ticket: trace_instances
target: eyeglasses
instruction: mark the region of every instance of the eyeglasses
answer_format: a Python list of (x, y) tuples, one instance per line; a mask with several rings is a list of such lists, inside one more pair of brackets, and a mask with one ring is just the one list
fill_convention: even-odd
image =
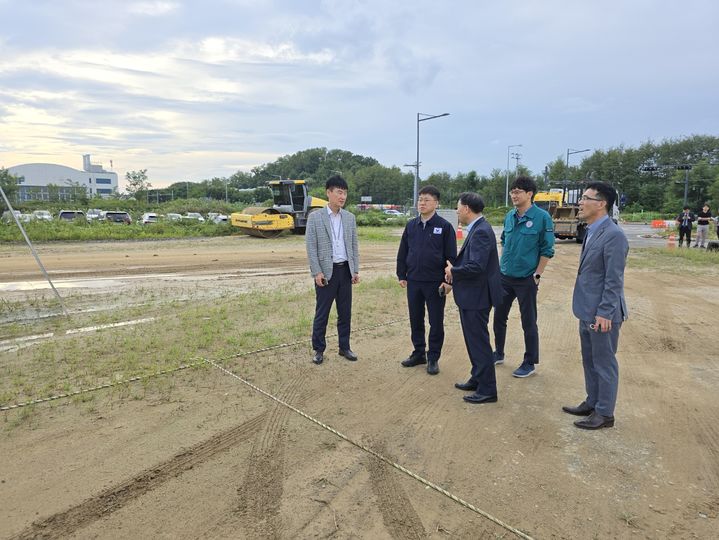
[(510, 191), (510, 195), (518, 195), (527, 192), (524, 190), (518, 189), (514, 189)]
[(579, 199), (582, 201), (586, 201), (591, 200), (596, 201), (600, 201), (604, 200), (604, 199), (596, 197), (586, 196), (588, 195), (584, 195)]

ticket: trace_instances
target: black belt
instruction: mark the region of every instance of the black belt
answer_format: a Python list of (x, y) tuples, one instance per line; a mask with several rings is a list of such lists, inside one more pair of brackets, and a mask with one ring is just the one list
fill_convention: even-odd
[(333, 263), (333, 266), (336, 267), (347, 266), (348, 264), (347, 260), (342, 262), (337, 263)]

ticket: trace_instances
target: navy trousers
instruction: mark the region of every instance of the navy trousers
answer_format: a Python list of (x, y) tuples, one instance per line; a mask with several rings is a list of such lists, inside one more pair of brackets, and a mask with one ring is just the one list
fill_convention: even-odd
[(497, 391), (495, 369), (488, 327), (490, 308), (478, 310), (470, 310), (460, 309), (460, 319), (466, 347), (470, 358), (471, 366), (471, 375), (468, 383), (477, 384), (476, 393), (488, 396), (497, 396)]
[[(429, 282), (408, 280), (407, 285), (407, 295), (411, 332), (411, 340), (416, 354), (426, 353), (429, 360), (439, 360), (445, 336), (443, 324), (446, 296), (439, 297), (438, 290), (441, 282)], [(425, 340), (425, 306), (427, 311), (430, 328), (428, 339), (428, 349)]]
[(585, 402), (590, 406), (595, 408), (596, 412), (604, 416), (613, 416), (617, 397), (618, 383), (618, 363), (616, 357), (621, 322), (613, 322), (611, 332), (598, 332), (590, 328), (591, 322), (579, 321), (579, 330), (582, 358), (587, 396)]
[(352, 277), (348, 263), (334, 264), (332, 276), (327, 285), (319, 288), (315, 283), (316, 305), (312, 334), (312, 346), (315, 351), (323, 352), (326, 348), (326, 331), (329, 315), (333, 302), (336, 302), (337, 316), (337, 327), (339, 342), (339, 350), (350, 350), (351, 309), (352, 303)]
[(537, 286), (532, 275), (526, 278), (515, 278), (503, 275), (501, 277), (503, 292), (502, 305), (495, 310), (493, 322), (493, 326), (495, 341), (495, 349), (499, 354), (504, 354), (506, 338), (508, 317), (514, 300), (518, 300), (524, 337), (525, 348), (523, 363), (528, 364), (539, 364), (539, 340), (537, 322)]

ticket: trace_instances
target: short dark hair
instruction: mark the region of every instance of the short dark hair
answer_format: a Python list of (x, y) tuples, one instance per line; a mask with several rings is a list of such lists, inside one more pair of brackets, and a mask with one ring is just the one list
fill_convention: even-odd
[(459, 195), (459, 202), (464, 205), (469, 207), (472, 212), (478, 214), (482, 212), (485, 208), (485, 204), (482, 198), (479, 194), (472, 192), (464, 192)]
[(690, 208), (690, 206), (686, 205), (684, 207), (683, 205), (683, 210), (689, 210)]
[(325, 185), (325, 189), (330, 190), (334, 188), (339, 188), (344, 190), (348, 190), (348, 185), (346, 181), (342, 176), (338, 175), (334, 175), (329, 177)]
[(418, 194), (421, 195), (426, 194), (430, 195), (436, 199), (438, 202), (440, 199), (440, 191), (434, 186), (430, 185), (426, 185), (419, 190)]
[(519, 176), (514, 180), (510, 186), (510, 190), (517, 188), (526, 192), (532, 192), (533, 195), (532, 198), (537, 194), (538, 187), (535, 181), (531, 178), (527, 176)]
[(613, 207), (616, 200), (616, 191), (613, 187), (608, 184), (604, 182), (594, 181), (596, 182), (591, 182), (586, 185), (586, 189), (592, 189), (596, 191), (599, 198), (606, 202), (606, 209), (609, 213)]

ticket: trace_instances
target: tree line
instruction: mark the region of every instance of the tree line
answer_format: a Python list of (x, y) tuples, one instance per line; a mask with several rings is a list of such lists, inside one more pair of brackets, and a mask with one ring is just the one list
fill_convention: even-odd
[[(510, 178), (520, 175), (533, 176), (542, 190), (597, 180), (608, 182), (618, 190), (623, 209), (630, 212), (645, 211), (671, 213), (678, 212), (683, 205), (685, 188), (689, 207), (698, 209), (707, 201), (715, 211), (719, 205), (719, 137), (705, 135), (696, 135), (684, 138), (665, 140), (659, 143), (647, 142), (636, 148), (620, 146), (587, 154), (578, 164), (568, 166), (563, 155), (545, 165), (542, 171), (532, 171), (521, 164), (510, 173)], [(153, 188), (145, 169), (126, 173), (127, 192), (133, 198), (151, 203), (179, 199), (212, 199), (237, 204), (251, 204), (272, 198), (266, 183), (277, 178), (305, 179), (312, 195), (324, 198), (324, 181), (333, 174), (343, 175), (350, 185), (349, 204), (359, 203), (362, 196), (370, 196), (373, 203), (411, 206), (414, 175), (395, 166), (384, 166), (373, 158), (338, 149), (312, 148), (281, 157), (274, 161), (252, 168), (250, 172), (238, 171), (227, 178), (217, 177), (196, 182), (176, 182), (165, 188)], [(506, 170), (497, 168), (486, 174), (470, 171), (452, 175), (446, 172), (433, 173), (421, 180), (421, 185), (433, 184), (442, 192), (443, 201), (452, 203), (462, 191), (475, 191), (481, 193), (488, 206), (499, 207), (505, 204)], [(0, 182), (10, 197), (17, 187), (6, 170), (0, 168)]]

